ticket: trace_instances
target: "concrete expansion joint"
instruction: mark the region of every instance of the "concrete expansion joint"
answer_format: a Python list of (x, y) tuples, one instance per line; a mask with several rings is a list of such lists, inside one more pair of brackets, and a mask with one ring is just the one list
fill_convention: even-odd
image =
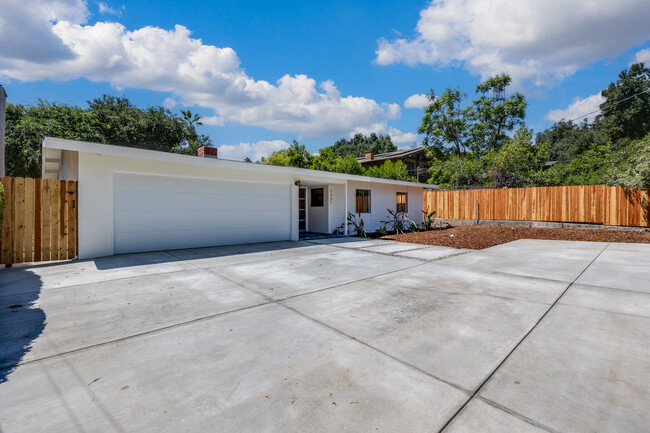
[[(107, 341), (51, 355), (35, 359), (20, 362), (15, 365), (18, 366), (35, 363), (59, 357), (77, 353), (112, 344), (137, 338), (148, 335), (152, 335), (172, 329), (190, 325), (201, 322), (217, 318), (229, 314), (248, 310), (271, 304), (269, 301), (244, 307), (197, 318), (154, 329), (144, 332), (138, 333)], [(9, 367), (2, 365), (0, 371), (8, 370)]]
[(546, 431), (550, 433), (563, 433), (540, 423), (532, 419), (499, 404), (495, 402), (480, 395), (476, 395), (476, 398), (498, 410), (504, 412), (540, 429)]
[(400, 251), (397, 253), (388, 253), (376, 251), (373, 251), (369, 249), (363, 249), (368, 247), (346, 247), (330, 244), (321, 244), (316, 242), (310, 241), (303, 241), (310, 243), (314, 245), (323, 245), (344, 250), (351, 250), (365, 252), (380, 255), (420, 261), (425, 263), (429, 263), (439, 261), (458, 256), (466, 254), (473, 251), (463, 251), (445, 256), (433, 259), (424, 259), (415, 257), (411, 257), (398, 255), (400, 253), (422, 250), (428, 248), (436, 246), (434, 245), (425, 245), (421, 247)]
[(468, 395), (472, 394), (471, 390), (469, 390), (461, 386), (426, 371), (412, 364), (394, 356), (379, 349), (338, 329), (332, 326), (306, 315), (295, 309), (283, 304), (278, 304), (285, 308), (317, 324), (327, 328), (346, 338), (364, 346), (372, 350), (397, 362), (436, 380), (446, 384)]
[[(489, 382), (494, 375), (505, 363), (518, 348), (539, 325), (554, 307), (558, 304), (561, 299), (573, 285), (602, 254), (611, 243), (607, 243), (603, 248), (567, 286), (532, 327), (517, 343), (496, 367), (476, 389), (471, 395), (469, 399), (463, 404), (460, 407), (454, 414), (442, 427), (439, 431), (439, 433), (443, 433), (447, 428), (458, 416), (465, 408), (473, 398), (477, 397), (482, 388)], [(519, 418), (527, 422), (525, 418)], [(505, 408), (500, 408), (501, 410), (505, 410)]]
[[(95, 282), (88, 283), (87, 281), (83, 283), (73, 284), (62, 286), (46, 288), (45, 289), (41, 288), (32, 290), (28, 290), (5, 295), (0, 295), (0, 299), (37, 292), (44, 290), (48, 291), (65, 289), (88, 285), (89, 284), (95, 284)], [(192, 266), (197, 269), (209, 271), (209, 268), (205, 268), (190, 262), (194, 259), (185, 260), (166, 250), (161, 252), (166, 254), (175, 259), (175, 263), (180, 263), (182, 262)], [(174, 271), (154, 272), (141, 275), (141, 276), (170, 275), (189, 271), (189, 269), (180, 269)], [(258, 263), (275, 260), (278, 258), (266, 259), (255, 260), (244, 262), (248, 264)], [(131, 275), (126, 277), (113, 278), (106, 281), (117, 281), (135, 278)], [(226, 265), (217, 265), (210, 268), (216, 268), (222, 266), (228, 266)], [(299, 255), (297, 250), (295, 255)], [(285, 256), (286, 257), (290, 257), (293, 255)]]

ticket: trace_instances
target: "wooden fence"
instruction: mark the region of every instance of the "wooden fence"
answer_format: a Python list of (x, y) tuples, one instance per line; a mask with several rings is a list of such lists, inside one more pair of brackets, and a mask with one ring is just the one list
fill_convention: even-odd
[(77, 255), (77, 182), (40, 179), (3, 177), (1, 180), (4, 188), (6, 203), (0, 236), (0, 262), (6, 264), (71, 259)]
[(580, 186), (519, 188), (450, 191), (424, 191), (423, 210), (436, 211), (436, 217), (448, 219), (510, 220), (587, 223), (598, 223), (608, 225), (650, 227), (650, 221), (650, 191), (626, 190), (621, 187), (608, 187), (601, 185)]

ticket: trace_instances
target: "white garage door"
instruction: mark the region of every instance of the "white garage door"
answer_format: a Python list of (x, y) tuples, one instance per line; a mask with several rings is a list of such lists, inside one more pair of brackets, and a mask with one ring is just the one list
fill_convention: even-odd
[(131, 174), (114, 174), (114, 253), (136, 252), (283, 240), (291, 239), (291, 188), (287, 185), (207, 180)]

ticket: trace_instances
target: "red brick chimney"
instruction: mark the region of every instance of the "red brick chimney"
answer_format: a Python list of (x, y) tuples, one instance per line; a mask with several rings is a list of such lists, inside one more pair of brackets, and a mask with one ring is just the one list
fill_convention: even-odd
[(218, 158), (217, 153), (218, 155), (218, 148), (214, 147), (201, 146), (198, 150), (197, 156), (201, 157)]

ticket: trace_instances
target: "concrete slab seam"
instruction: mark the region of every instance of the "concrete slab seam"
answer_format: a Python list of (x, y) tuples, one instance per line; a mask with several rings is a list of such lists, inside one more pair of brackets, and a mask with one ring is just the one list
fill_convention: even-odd
[[(20, 362), (15, 365), (18, 366), (35, 363), (46, 360), (62, 356), (68, 355), (119, 342), (136, 338), (142, 336), (154, 334), (174, 328), (181, 327), (204, 321), (214, 319), (229, 314), (243, 311), (263, 306), (269, 305), (270, 301), (218, 313), (193, 319), (188, 321), (176, 323), (147, 331), (122, 337), (116, 339), (95, 344), (39, 358)], [(8, 370), (11, 368), (4, 366), (0, 366), (0, 371)]]
[(401, 287), (401, 289), (420, 291), (439, 294), (450, 295), (454, 296), (455, 295), (467, 296), (486, 297), (510, 301), (526, 303), (540, 305), (551, 305), (547, 302), (533, 301), (529, 300), (513, 298), (505, 296), (501, 296), (483, 293), (472, 293), (450, 292), (414, 287)]
[[(358, 251), (387, 256), (420, 261), (425, 263), (429, 263), (443, 260), (449, 258), (467, 254), (474, 251), (463, 251), (446, 256), (441, 257), (433, 259), (425, 259), (398, 255), (398, 253), (402, 253), (412, 251), (424, 249), (431, 247), (435, 245), (426, 245), (420, 248), (416, 248), (407, 250), (400, 251), (396, 253), (387, 253), (369, 250), (363, 248), (373, 248), (371, 247), (344, 247), (335, 245), (327, 244), (327, 246), (340, 249), (347, 250), (351, 250)], [(308, 241), (303, 241), (317, 245), (323, 245), (314, 242)]]
[(508, 408), (479, 395), (476, 395), (475, 397), (485, 403), (491, 406), (496, 409), (511, 415), (520, 420), (527, 422), (527, 423), (546, 431), (550, 433), (563, 433), (553, 429), (532, 419), (518, 413)]
[[(101, 281), (93, 282), (88, 282), (57, 287), (53, 287), (45, 289), (41, 288), (33, 290), (28, 290), (5, 295), (0, 295), (0, 299), (6, 298), (10, 298), (17, 295), (22, 295), (37, 292), (44, 290), (50, 291), (71, 288), (93, 284), (117, 281), (134, 278), (149, 276), (168, 274), (172, 274), (189, 271), (189, 269), (179, 269), (181, 270), (149, 273), (138, 275), (133, 275), (124, 277), (112, 278)], [(209, 271), (209, 269), (201, 267), (184, 259), (178, 257), (168, 251), (165, 250), (161, 252), (166, 254), (175, 259), (175, 262), (180, 263), (184, 262), (198, 269)], [(280, 259), (276, 257), (276, 258), (264, 259), (249, 261), (236, 264), (251, 264)], [(210, 268), (225, 266), (233, 266), (231, 265), (217, 265)], [(294, 256), (294, 254), (288, 256), (284, 256), (281, 258), (286, 258)], [(188, 259), (192, 261), (197, 259)]]
[[(570, 282), (564, 290), (531, 328), (519, 341), (497, 366), (470, 396), (470, 397), (448, 421), (443, 426), (439, 431), (439, 433), (443, 433), (451, 424), (463, 410), (467, 405), (480, 391), (485, 385), (503, 365), (516, 350), (537, 327), (548, 314), (557, 304), (569, 289), (600, 256), (610, 244), (608, 242), (603, 248), (580, 273), (572, 282)], [(521, 417), (522, 421), (528, 422), (527, 418)], [(513, 412), (513, 416), (517, 413)]]
[(645, 316), (614, 311), (606, 310), (580, 305), (565, 303), (559, 303), (558, 305), (574, 308), (579, 308), (597, 312), (617, 315), (646, 320), (650, 320), (650, 316)]
[(291, 299), (324, 291), (337, 288), (351, 284), (353, 284), (371, 279), (388, 275), (421, 266), (425, 263), (419, 263), (411, 266), (387, 272), (382, 274), (378, 274), (352, 281), (342, 283), (307, 292), (289, 296), (277, 299), (268, 297), (267, 295), (245, 286), (222, 275), (215, 272), (211, 269), (203, 269), (209, 272), (211, 272), (229, 282), (243, 289), (245, 289), (263, 297), (271, 302), (276, 303)]
[(353, 341), (371, 349), (381, 355), (385, 356), (425, 375), (450, 386), (470, 396), (471, 391), (459, 385), (439, 377), (420, 368), (393, 355), (387, 353), (373, 346), (334, 327), (311, 317), (306, 315), (295, 309), (284, 304), (277, 304), (315, 323), (325, 327)]

